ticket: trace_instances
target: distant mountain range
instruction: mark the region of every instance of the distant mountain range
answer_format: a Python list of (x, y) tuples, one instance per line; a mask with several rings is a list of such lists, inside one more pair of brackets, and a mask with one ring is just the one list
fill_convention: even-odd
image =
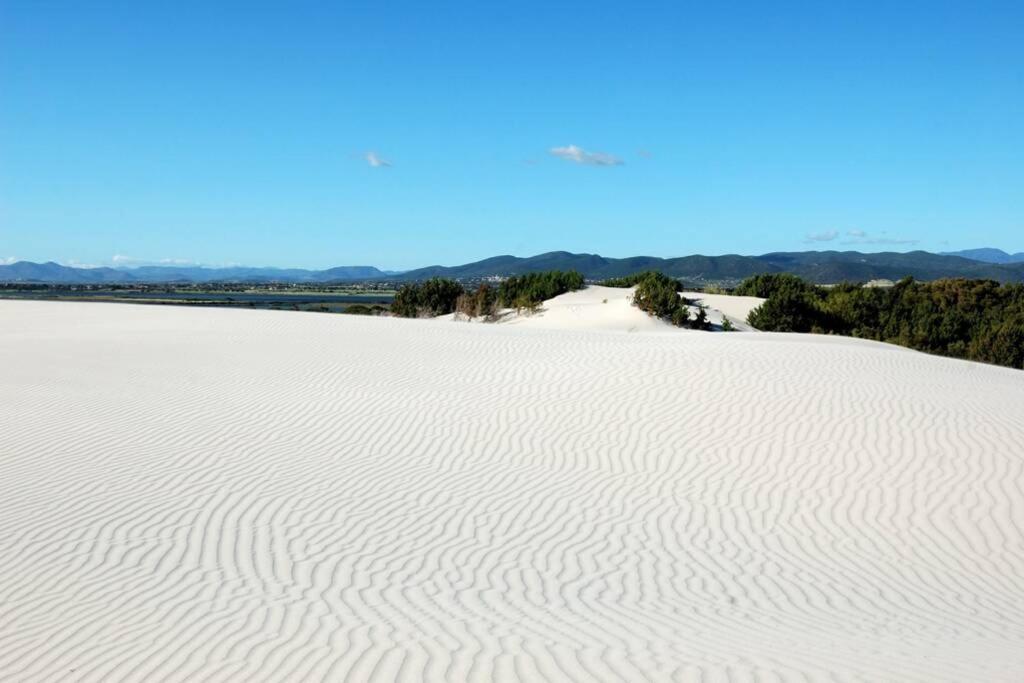
[(344, 266), (321, 270), (289, 269), (246, 267), (230, 267), (220, 268), (165, 266), (146, 266), (131, 268), (83, 268), (66, 266), (52, 262), (42, 263), (20, 261), (9, 265), (0, 265), (0, 282), (52, 283), (57, 284), (120, 284), (143, 283), (209, 283), (213, 282), (294, 283), (319, 283), (384, 280), (394, 276), (393, 272), (383, 271), (371, 266)]
[[(927, 280), (951, 277), (982, 278), (1010, 282), (1024, 282), (1024, 256), (986, 249), (954, 254), (936, 254), (923, 251), (868, 253), (849, 251), (776, 252), (757, 256), (728, 255), (716, 256), (695, 255), (673, 258), (643, 256), (614, 258), (558, 251), (525, 258), (505, 255), (457, 266), (432, 266), (399, 273), (383, 271), (371, 266), (346, 266), (320, 270), (231, 267), (227, 268), (148, 266), (133, 268), (76, 268), (53, 263), (18, 262), (0, 267), (0, 282), (79, 284), (188, 283), (238, 282), (327, 283), (382, 280), (410, 281), (439, 276), (461, 279), (475, 279), (550, 270), (577, 270), (590, 279), (617, 277), (652, 269), (693, 283), (734, 282), (758, 273), (789, 272), (818, 283), (883, 279), (897, 280), (906, 276)], [(992, 251), (1007, 257), (1011, 261), (996, 261), (966, 257), (962, 254), (977, 252), (992, 259)]]
[(698, 283), (737, 281), (759, 273), (788, 272), (818, 283), (880, 279), (897, 280), (909, 275), (924, 281), (950, 277), (987, 278), (1007, 282), (1024, 281), (1024, 264), (993, 264), (951, 255), (942, 255), (921, 251), (905, 253), (888, 252), (867, 254), (859, 252), (812, 251), (808, 252), (777, 252), (756, 256), (729, 255), (715, 256), (696, 255), (674, 258), (646, 257), (608, 258), (597, 255), (553, 252), (527, 258), (499, 256), (455, 267), (433, 266), (405, 272), (399, 277), (408, 281), (437, 276), (466, 279), (500, 275), (510, 275), (536, 271), (574, 269), (593, 279), (617, 277), (645, 270), (658, 270), (670, 276)]
[(943, 255), (959, 256), (970, 259), (983, 262), (999, 264), (1018, 263), (1024, 262), (1024, 252), (1019, 252), (1014, 254), (1010, 254), (1002, 250), (993, 248), (980, 248), (957, 251), (955, 252), (939, 252)]

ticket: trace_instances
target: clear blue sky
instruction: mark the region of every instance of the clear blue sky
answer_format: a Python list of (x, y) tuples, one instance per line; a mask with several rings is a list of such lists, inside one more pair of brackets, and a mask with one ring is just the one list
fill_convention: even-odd
[(501, 253), (527, 255), (561, 248), (616, 256), (742, 253), (805, 249), (940, 250), (985, 246), (1024, 251), (1024, 3), (951, 2), (571, 3), (531, 2), (487, 3), (109, 3), (0, 1), (0, 257), (96, 264), (172, 260), (310, 267), (365, 263), (387, 268), (459, 263)]

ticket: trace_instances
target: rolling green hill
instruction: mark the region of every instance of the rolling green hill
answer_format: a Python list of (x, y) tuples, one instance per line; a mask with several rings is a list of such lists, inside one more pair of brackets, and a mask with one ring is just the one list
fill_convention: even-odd
[(755, 274), (777, 272), (793, 273), (816, 283), (886, 279), (897, 280), (909, 275), (921, 280), (957, 277), (994, 279), (1003, 282), (1024, 281), (1024, 264), (998, 264), (984, 263), (956, 256), (939, 255), (921, 251), (905, 253), (888, 252), (869, 254), (852, 251), (845, 252), (825, 251), (821, 252), (779, 252), (756, 256), (729, 255), (715, 256), (696, 255), (667, 259), (645, 256), (616, 259), (590, 254), (575, 254), (567, 252), (551, 252), (528, 258), (501, 256), (453, 267), (433, 266), (403, 273), (399, 279), (415, 280), (438, 276), (460, 279), (481, 278), (550, 270), (577, 270), (590, 279), (619, 277), (645, 270), (658, 270), (670, 276), (698, 283), (738, 281)]
[(129, 269), (68, 267), (55, 263), (19, 262), (0, 266), (0, 282), (79, 284), (148, 282), (273, 282), (306, 283), (350, 281), (415, 281), (437, 276), (465, 280), (557, 270), (575, 270), (592, 280), (619, 277), (646, 270), (658, 270), (670, 276), (694, 283), (737, 283), (744, 278), (761, 273), (788, 272), (820, 284), (881, 279), (898, 280), (908, 275), (921, 280), (959, 277), (1014, 282), (1024, 281), (1024, 263), (989, 263), (956, 256), (917, 251), (905, 253), (887, 252), (869, 254), (853, 251), (776, 252), (758, 256), (728, 255), (713, 256), (695, 255), (673, 258), (642, 256), (620, 258), (556, 251), (525, 258), (503, 255), (457, 266), (432, 266), (396, 274), (365, 266), (341, 267), (325, 270), (258, 268), (216, 268), (149, 266)]

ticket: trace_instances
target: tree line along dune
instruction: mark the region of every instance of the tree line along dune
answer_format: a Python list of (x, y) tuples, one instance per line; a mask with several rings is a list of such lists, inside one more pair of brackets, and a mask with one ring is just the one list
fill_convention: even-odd
[[(1024, 284), (1003, 284), (990, 280), (947, 279), (921, 283), (907, 277), (890, 287), (868, 287), (856, 282), (821, 287), (789, 274), (768, 274), (751, 277), (727, 292), (739, 296), (756, 296), (767, 300), (747, 317), (748, 324), (761, 331), (833, 334), (893, 343), (924, 352), (1024, 369)], [(539, 309), (543, 301), (586, 286), (586, 279), (578, 272), (551, 271), (510, 277), (497, 284), (483, 283), (471, 290), (454, 280), (436, 277), (401, 287), (390, 310), (400, 317), (432, 317), (458, 312), (470, 318), (496, 319), (499, 310), (509, 308), (531, 312)], [(603, 281), (604, 286), (634, 288), (633, 302), (639, 309), (682, 328), (707, 329), (711, 327), (703, 307), (681, 296), (682, 283), (657, 271), (647, 271)], [(724, 329), (733, 327), (725, 316)]]

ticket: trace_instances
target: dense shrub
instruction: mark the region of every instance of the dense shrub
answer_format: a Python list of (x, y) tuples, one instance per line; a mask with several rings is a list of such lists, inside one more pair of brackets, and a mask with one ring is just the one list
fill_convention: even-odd
[(403, 285), (396, 294), (391, 306), (391, 311), (396, 315), (403, 317), (422, 317), (443, 315), (454, 311), (457, 300), (464, 292), (462, 285), (450, 279), (438, 278), (433, 278), (422, 282)]
[(929, 353), (976, 360), (1019, 368), (1024, 367), (1024, 285), (1004, 285), (988, 280), (947, 279), (922, 284), (907, 277), (891, 288), (869, 288), (854, 284), (843, 284), (829, 288), (817, 287), (793, 277), (772, 275), (752, 278), (738, 287), (737, 292), (768, 293), (767, 301), (749, 314), (748, 322), (758, 329), (770, 331), (813, 332), (840, 334), (895, 343)]
[(1024, 315), (1018, 315), (1015, 319), (1007, 321), (997, 325), (987, 327), (972, 341), (968, 350), (968, 357), (986, 362), (1024, 369)]
[(494, 315), (498, 307), (513, 307), (519, 309), (536, 310), (541, 302), (567, 292), (581, 289), (586, 285), (583, 276), (578, 272), (549, 271), (511, 277), (502, 282), (497, 289), (487, 284), (481, 284), (474, 292), (467, 292), (463, 286), (454, 280), (439, 278), (403, 285), (396, 294), (390, 309), (396, 315), (404, 317), (427, 317), (447, 314), (457, 310), (473, 317)]
[(658, 271), (644, 271), (621, 277), (608, 279), (598, 283), (603, 286), (619, 288), (627, 288), (635, 286), (647, 278), (654, 277), (660, 280), (670, 280), (673, 284), (676, 291), (682, 291), (682, 282), (668, 277)]
[(734, 294), (740, 296), (753, 296), (763, 298), (768, 298), (782, 291), (814, 293), (816, 288), (813, 284), (807, 282), (796, 276), (783, 273), (767, 273), (753, 276), (745, 280), (734, 290)]
[(758, 329), (782, 332), (810, 332), (818, 329), (825, 330), (821, 323), (823, 314), (816, 296), (790, 287), (783, 287), (748, 315), (748, 322)]
[(686, 300), (678, 295), (679, 281), (657, 272), (652, 271), (643, 274), (637, 281), (633, 297), (633, 302), (637, 307), (651, 315), (664, 319), (679, 327), (688, 325), (694, 328), (695, 324), (690, 318)]
[(585, 285), (585, 278), (577, 271), (550, 271), (546, 272), (532, 273), (510, 277), (503, 281), (498, 290), (497, 298), (499, 305), (504, 307), (525, 308), (535, 308), (541, 302), (567, 292), (582, 289)]
[(674, 313), (682, 304), (676, 288), (677, 284), (675, 280), (657, 272), (648, 272), (637, 283), (633, 298), (633, 303), (642, 310), (657, 317), (665, 319), (671, 319)]
[(694, 315), (694, 317), (689, 320), (689, 326), (693, 329), (706, 331), (711, 329), (711, 324), (707, 316), (706, 310), (703, 305), (699, 305), (698, 310)]
[(497, 310), (497, 290), (485, 283), (478, 286), (477, 290), (473, 292), (466, 292), (457, 299), (456, 306), (456, 311), (471, 318), (482, 317), (490, 318), (494, 316)]
[(681, 303), (671, 313), (668, 319), (674, 326), (681, 327), (687, 326), (690, 322), (688, 307)]

